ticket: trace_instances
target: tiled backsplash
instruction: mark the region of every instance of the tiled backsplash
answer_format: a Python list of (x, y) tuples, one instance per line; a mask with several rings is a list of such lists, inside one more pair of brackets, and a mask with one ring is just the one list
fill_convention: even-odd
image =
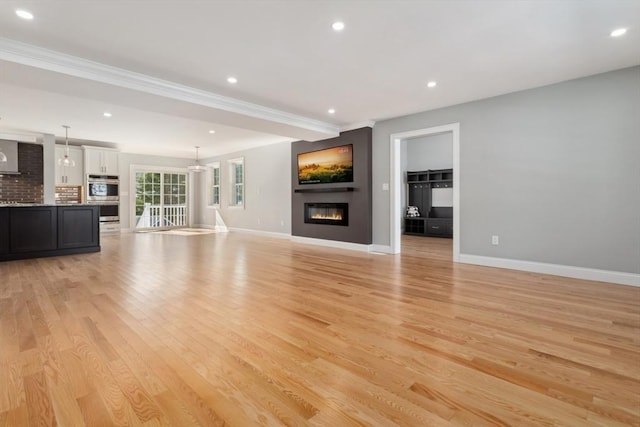
[(18, 143), (18, 168), (21, 175), (6, 175), (0, 176), (0, 201), (5, 202), (43, 203), (43, 147), (38, 144)]
[(82, 202), (83, 186), (57, 185), (55, 193), (55, 198), (56, 204), (67, 204), (80, 203)]

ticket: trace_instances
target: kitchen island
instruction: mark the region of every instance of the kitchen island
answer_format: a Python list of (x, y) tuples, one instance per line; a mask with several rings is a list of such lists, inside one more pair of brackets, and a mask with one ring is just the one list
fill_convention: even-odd
[(35, 204), (7, 204), (0, 206), (0, 261), (95, 252), (100, 252), (99, 215), (99, 206), (79, 204), (59, 205)]

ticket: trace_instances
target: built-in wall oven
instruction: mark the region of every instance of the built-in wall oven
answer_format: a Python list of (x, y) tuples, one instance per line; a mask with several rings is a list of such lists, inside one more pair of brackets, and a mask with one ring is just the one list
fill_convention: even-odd
[(119, 177), (111, 175), (87, 175), (87, 203), (92, 204), (99, 205), (100, 209), (100, 232), (120, 232), (119, 203)]
[(87, 202), (119, 202), (119, 177), (111, 175), (88, 175), (87, 182)]

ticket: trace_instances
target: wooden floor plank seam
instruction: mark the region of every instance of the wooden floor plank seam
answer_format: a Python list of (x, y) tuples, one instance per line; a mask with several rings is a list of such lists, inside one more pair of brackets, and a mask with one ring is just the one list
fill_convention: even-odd
[(70, 425), (193, 426), (311, 425), (316, 426), (640, 426), (640, 288), (486, 267), (452, 263), (450, 239), (403, 236), (402, 255), (380, 255), (309, 245), (243, 233), (211, 233), (195, 236), (149, 233), (103, 236), (101, 253), (0, 263), (0, 426)]

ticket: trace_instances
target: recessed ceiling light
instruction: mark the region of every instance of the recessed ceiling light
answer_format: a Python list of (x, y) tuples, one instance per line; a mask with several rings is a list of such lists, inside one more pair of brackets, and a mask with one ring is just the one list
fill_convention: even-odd
[(623, 35), (627, 32), (627, 29), (625, 28), (620, 28), (613, 30), (610, 34), (610, 36), (615, 37), (619, 37)]
[(435, 81), (431, 81), (427, 83), (427, 87), (432, 88), (436, 87), (437, 86), (437, 82)]
[(215, 130), (209, 130), (209, 132), (208, 130), (209, 134), (215, 134)]
[(328, 110), (328, 113), (331, 114), (335, 114), (336, 110), (332, 108)]
[(232, 84), (236, 84), (238, 82), (237, 78), (236, 78), (232, 76), (227, 78), (228, 83)]
[(28, 11), (21, 9), (19, 9), (15, 11), (16, 15), (21, 18), (27, 20), (32, 20), (34, 19), (34, 15)]
[(341, 31), (345, 28), (345, 24), (343, 22), (339, 21), (332, 23), (332, 27), (334, 31)]
[(112, 115), (110, 112), (105, 112), (104, 111), (103, 116), (108, 118), (113, 116)]

